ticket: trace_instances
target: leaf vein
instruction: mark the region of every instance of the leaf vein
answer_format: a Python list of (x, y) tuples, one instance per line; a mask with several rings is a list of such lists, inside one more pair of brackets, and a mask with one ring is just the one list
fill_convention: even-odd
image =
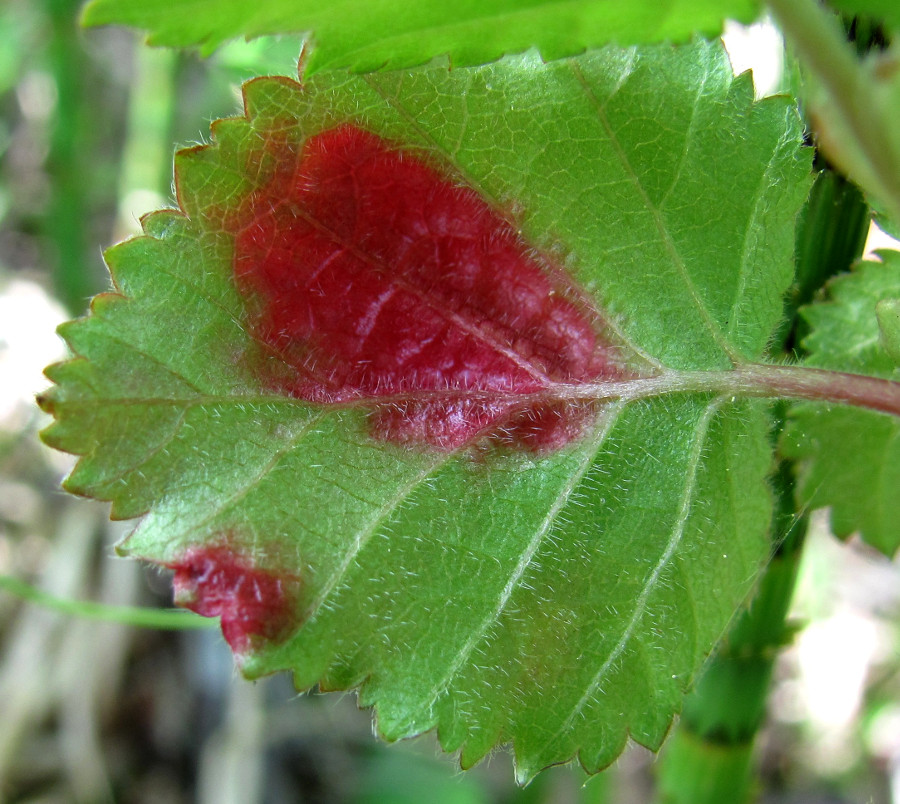
[(187, 417), (188, 412), (188, 408), (184, 408), (179, 413), (177, 420), (172, 424), (171, 429), (162, 440), (144, 455), (142, 455), (139, 461), (124, 468), (119, 472), (103, 480), (104, 484), (108, 485), (122, 481), (128, 475), (139, 470), (144, 467), (155, 457), (164, 451), (177, 437)]
[(625, 406), (626, 402), (619, 402), (607, 407), (603, 412), (594, 438), (581, 464), (558, 494), (547, 515), (527, 545), (511, 575), (504, 587), (494, 608), (465, 642), (450, 664), (449, 670), (428, 694), (424, 706), (431, 706), (446, 689), (477, 645), (484, 637), (491, 625), (495, 624), (506, 607), (515, 590), (523, 585), (522, 579), (544, 539), (551, 530), (563, 508), (569, 500), (572, 493), (593, 463)]
[(709, 77), (709, 71), (705, 70), (702, 75), (702, 79), (698, 84), (691, 113), (691, 117), (684, 138), (684, 144), (678, 164), (673, 174), (672, 180), (668, 188), (661, 198), (658, 205), (661, 208), (665, 207), (667, 200), (679, 182), (687, 162), (687, 158), (695, 132), (700, 103)]
[(293, 434), (277, 449), (273, 452), (271, 457), (263, 467), (244, 485), (239, 488), (227, 499), (216, 507), (205, 517), (197, 523), (192, 525), (192, 529), (199, 529), (207, 525), (243, 499), (264, 480), (284, 456), (293, 450), (296, 446), (325, 415), (326, 410), (309, 418), (297, 432)]
[(708, 404), (697, 426), (697, 433), (687, 466), (687, 477), (681, 500), (680, 509), (664, 551), (644, 583), (631, 616), (617, 643), (592, 679), (571, 712), (538, 753), (542, 754), (560, 735), (569, 730), (575, 720), (598, 691), (603, 680), (626, 648), (645, 613), (649, 597), (654, 590), (660, 577), (672, 559), (682, 539), (691, 510), (697, 475), (710, 422), (718, 410), (723, 399), (718, 398)]
[(682, 257), (672, 239), (659, 208), (650, 198), (609, 120), (605, 108), (589, 84), (577, 62), (569, 61), (571, 69), (577, 80), (581, 85), (585, 94), (595, 109), (597, 118), (605, 133), (626, 175), (630, 180), (652, 218), (663, 245), (678, 272), (688, 291), (689, 297), (714, 341), (733, 362), (738, 362), (738, 357), (733, 351), (724, 334), (703, 301)]
[(752, 211), (747, 222), (742, 243), (740, 264), (735, 289), (735, 294), (728, 323), (729, 334), (733, 337), (737, 335), (737, 329), (739, 322), (739, 311), (741, 303), (745, 299), (747, 283), (750, 275), (750, 255), (751, 235), (759, 231), (756, 220), (761, 208), (761, 203), (765, 190), (770, 187), (769, 174), (777, 159), (782, 157), (782, 147), (787, 144), (783, 139), (774, 150), (764, 170), (762, 171), (755, 195)]
[(198, 394), (202, 394), (201, 389), (195, 384), (183, 376), (180, 372), (166, 364), (162, 359), (145, 351), (143, 348), (116, 335), (108, 333), (102, 333), (105, 338), (112, 342), (121, 346), (126, 351), (130, 351), (148, 360)]
[(405, 483), (375, 511), (368, 525), (360, 529), (340, 564), (324, 583), (319, 593), (307, 608), (308, 614), (307, 623), (311, 623), (323, 608), (356, 557), (376, 533), (379, 527), (408, 497), (420, 484), (452, 458), (454, 453), (445, 453), (435, 457)]
[[(561, 279), (577, 293), (578, 298), (625, 346), (629, 347), (636, 357), (643, 359), (649, 365), (657, 369), (663, 368), (662, 364), (646, 352), (621, 329), (617, 322), (601, 310), (597, 303), (597, 299), (572, 282), (571, 277), (561, 274), (558, 270), (548, 271), (555, 279)], [(456, 165), (455, 153), (461, 148), (462, 140), (451, 150), (440, 142), (418, 122), (415, 115), (395, 97), (390, 95), (378, 84), (373, 75), (360, 76), (379, 97), (398, 113), (411, 128), (415, 131), (451, 164)], [(507, 215), (506, 207), (496, 195), (480, 183), (475, 183), (462, 174), (460, 179), (476, 189), (490, 205), (502, 215)]]

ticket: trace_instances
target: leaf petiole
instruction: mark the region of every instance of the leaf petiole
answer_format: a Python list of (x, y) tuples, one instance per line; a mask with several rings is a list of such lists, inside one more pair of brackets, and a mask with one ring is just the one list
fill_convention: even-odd
[(735, 373), (739, 380), (748, 383), (746, 394), (757, 396), (768, 396), (845, 404), (900, 416), (900, 382), (868, 376), (793, 365), (750, 364), (736, 368)]
[[(606, 381), (573, 385), (559, 384), (535, 396), (535, 401), (585, 399), (603, 401), (615, 399), (630, 401), (676, 393), (711, 393), (730, 394), (736, 397), (781, 398), (845, 404), (900, 416), (900, 382), (881, 378), (802, 366), (748, 363), (737, 365), (733, 370), (713, 371), (665, 371), (654, 376), (622, 381)], [(525, 402), (531, 398), (527, 395), (516, 397)], [(468, 399), (478, 395), (468, 394)]]

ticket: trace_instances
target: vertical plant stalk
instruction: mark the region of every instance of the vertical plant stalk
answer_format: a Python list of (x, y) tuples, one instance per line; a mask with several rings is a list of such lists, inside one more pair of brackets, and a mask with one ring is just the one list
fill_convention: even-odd
[(795, 258), (797, 270), (794, 283), (785, 298), (785, 315), (771, 346), (771, 353), (788, 357), (802, 351), (802, 342), (808, 332), (805, 322), (795, 314), (799, 308), (813, 301), (816, 291), (823, 287), (829, 278), (847, 269), (863, 252), (870, 222), (870, 213), (860, 190), (842, 175), (829, 168), (824, 158), (817, 154), (813, 168), (818, 171), (809, 198), (798, 219)]
[(119, 178), (118, 192), (117, 239), (139, 233), (138, 216), (163, 205), (172, 180), (171, 134), (175, 105), (175, 88), (179, 55), (171, 50), (139, 47), (135, 50), (134, 79), (130, 91), (126, 138), (124, 143)]
[(47, 170), (50, 175), (52, 188), (44, 222), (50, 252), (49, 257), (56, 296), (71, 313), (82, 314), (90, 297), (100, 289), (99, 267), (95, 278), (87, 268), (87, 234), (89, 230), (90, 210), (85, 200), (85, 187), (89, 186), (86, 162), (88, 156), (90, 129), (88, 117), (89, 102), (85, 90), (86, 60), (78, 40), (76, 18), (79, 4), (68, 0), (43, 0), (50, 32), (47, 48), (49, 67), (57, 89), (57, 102), (51, 125), (50, 146), (47, 158)]

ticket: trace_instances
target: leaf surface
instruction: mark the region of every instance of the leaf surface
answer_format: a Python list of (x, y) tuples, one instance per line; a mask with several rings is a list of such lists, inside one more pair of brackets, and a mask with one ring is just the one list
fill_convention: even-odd
[[(893, 416), (856, 409), (806, 404), (795, 406), (783, 445), (788, 456), (801, 460), (800, 493), (803, 502), (815, 508), (831, 506), (832, 531), (841, 538), (859, 532), (865, 541), (890, 556), (900, 547), (900, 432), (900, 422)], [(878, 306), (900, 296), (900, 252), (878, 252), (883, 262), (863, 262), (850, 274), (843, 275), (828, 284), (828, 298), (804, 309), (803, 315), (812, 330), (803, 343), (810, 353), (807, 363), (818, 367), (896, 379), (900, 376), (879, 326)]]
[(291, 32), (312, 32), (315, 46), (307, 64), (309, 75), (321, 69), (348, 68), (357, 72), (410, 67), (425, 63), (436, 56), (448, 55), (455, 66), (476, 65), (536, 46), (545, 59), (563, 58), (613, 41), (620, 45), (687, 40), (693, 33), (718, 36), (727, 17), (749, 22), (760, 12), (757, 0), (639, 0), (625, 4), (612, 0), (468, 0), (456, 3), (349, 0), (326, 3), (303, 0), (259, 0), (251, 5), (241, 0), (94, 0), (86, 6), (82, 20), (86, 25), (125, 24), (148, 30), (150, 44), (182, 47), (199, 45), (207, 55), (227, 39)]
[[(660, 744), (690, 680), (745, 597), (767, 552), (770, 452), (765, 404), (698, 391), (643, 398), (613, 398), (593, 410), (578, 435), (546, 449), (474, 437), (459, 444), (399, 443), (372, 428), (373, 390), (335, 401), (280, 382), (302, 364), (258, 327), (265, 300), (238, 282), (242, 237), (278, 203), (271, 191), (289, 153), (295, 215), (322, 224), (326, 214), (301, 198), (311, 180), (306, 159), (317, 137), (349, 125), (378, 137), (411, 163), (436, 171), (463, 194), (473, 192), (524, 239), (526, 250), (605, 324), (596, 337), (618, 346), (631, 371), (720, 370), (762, 354), (791, 279), (792, 221), (808, 187), (809, 162), (795, 110), (781, 97), (754, 103), (749, 77), (734, 79), (720, 46), (700, 43), (680, 48), (613, 49), (547, 65), (532, 53), (471, 69), (431, 68), (361, 77), (322, 73), (302, 85), (283, 79), (258, 79), (245, 86), (246, 117), (214, 123), (214, 145), (181, 152), (176, 161), (179, 209), (146, 217), (145, 234), (107, 252), (117, 292), (96, 298), (89, 318), (66, 324), (62, 332), (78, 357), (48, 371), (57, 385), (42, 401), (57, 419), (44, 436), (51, 445), (83, 456), (66, 484), (71, 491), (112, 501), (114, 517), (145, 517), (120, 550), (174, 569), (179, 600), (205, 613), (218, 613), (247, 676), (292, 669), (299, 687), (359, 688), (362, 703), (377, 706), (379, 731), (392, 740), (436, 727), (442, 744), (470, 766), (499, 743), (513, 743), (520, 779), (577, 754), (588, 771), (613, 762), (629, 736), (653, 748)], [(378, 250), (361, 234), (341, 246), (368, 258)], [(295, 236), (269, 245), (274, 260)], [(322, 356), (314, 339), (300, 353)], [(497, 388), (478, 386), (477, 393), (496, 399)], [(458, 275), (453, 260), (434, 270)], [(467, 392), (455, 374), (453, 392)]]
[(896, 366), (900, 366), (900, 298), (887, 298), (877, 302), (875, 310), (880, 330), (881, 342), (886, 352)]

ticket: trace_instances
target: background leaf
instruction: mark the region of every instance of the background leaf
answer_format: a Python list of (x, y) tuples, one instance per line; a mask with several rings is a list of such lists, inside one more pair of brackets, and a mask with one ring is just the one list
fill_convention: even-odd
[(515, 217), (534, 246), (557, 257), (611, 318), (620, 338), (637, 352), (674, 368), (718, 369), (762, 354), (791, 278), (792, 221), (809, 185), (798, 115), (783, 97), (754, 104), (749, 76), (733, 80), (721, 46), (699, 43), (687, 47), (605, 51), (547, 65), (531, 54), (475, 69), (434, 68), (359, 78), (323, 73), (301, 86), (284, 79), (259, 79), (245, 86), (247, 117), (214, 124), (215, 146), (182, 152), (177, 160), (179, 211), (163, 211), (144, 220), (147, 236), (124, 243), (107, 253), (118, 293), (97, 298), (89, 318), (66, 325), (64, 335), (79, 358), (49, 371), (57, 386), (42, 401), (58, 420), (44, 435), (48, 443), (83, 456), (66, 484), (72, 491), (111, 500), (117, 518), (148, 513), (121, 551), (158, 563), (176, 565), (191, 548), (224, 544), (267, 570), (300, 578), (296, 632), (286, 640), (257, 640), (238, 657), (248, 676), (291, 668), (300, 687), (359, 688), (362, 703), (378, 705), (378, 729), (391, 740), (437, 727), (440, 741), (468, 767), (498, 743), (513, 742), (521, 779), (576, 754), (594, 771), (615, 759), (628, 737), (658, 747), (692, 677), (750, 588), (768, 547), (770, 445), (765, 404), (696, 393), (606, 405), (587, 437), (549, 456), (499, 450), (481, 455), (413, 450), (371, 440), (359, 410), (321, 408), (262, 389), (244, 357), (257, 348), (246, 333), (244, 304), (231, 281), (232, 237), (227, 216), (266, 175), (266, 137), (303, 138), (347, 121), (427, 154)]
[[(857, 409), (804, 404), (794, 408), (783, 446), (787, 455), (801, 460), (800, 495), (803, 502), (813, 507), (831, 506), (832, 531), (843, 538), (859, 531), (865, 541), (891, 556), (900, 546), (900, 532), (897, 527), (900, 510), (900, 424), (895, 417)], [(806, 362), (819, 367), (897, 379), (896, 363), (885, 349), (875, 309), (881, 300), (900, 297), (900, 252), (884, 251), (879, 253), (884, 263), (863, 262), (852, 273), (841, 276), (828, 285), (828, 299), (805, 308), (803, 314), (811, 330), (803, 345), (811, 354)]]
[(895, 28), (900, 28), (900, 6), (893, 0), (833, 0), (830, 5), (843, 12), (850, 15), (858, 14), (865, 15), (875, 20), (881, 20), (889, 26)]
[(687, 40), (691, 34), (719, 35), (725, 17), (750, 22), (760, 10), (757, 0), (639, 0), (625, 4), (612, 0), (468, 0), (451, 4), (432, 2), (406, 3), (395, 0), (347, 0), (325, 3), (302, 0), (259, 0), (251, 5), (241, 0), (94, 0), (86, 6), (82, 20), (86, 25), (125, 24), (149, 31), (149, 43), (179, 47), (199, 45), (207, 55), (228, 38), (290, 32), (312, 32), (315, 45), (307, 65), (308, 75), (320, 69), (348, 68), (359, 72), (415, 66), (445, 54), (456, 67), (490, 62), (503, 55), (537, 47), (545, 59), (561, 58), (614, 41), (620, 45)]

